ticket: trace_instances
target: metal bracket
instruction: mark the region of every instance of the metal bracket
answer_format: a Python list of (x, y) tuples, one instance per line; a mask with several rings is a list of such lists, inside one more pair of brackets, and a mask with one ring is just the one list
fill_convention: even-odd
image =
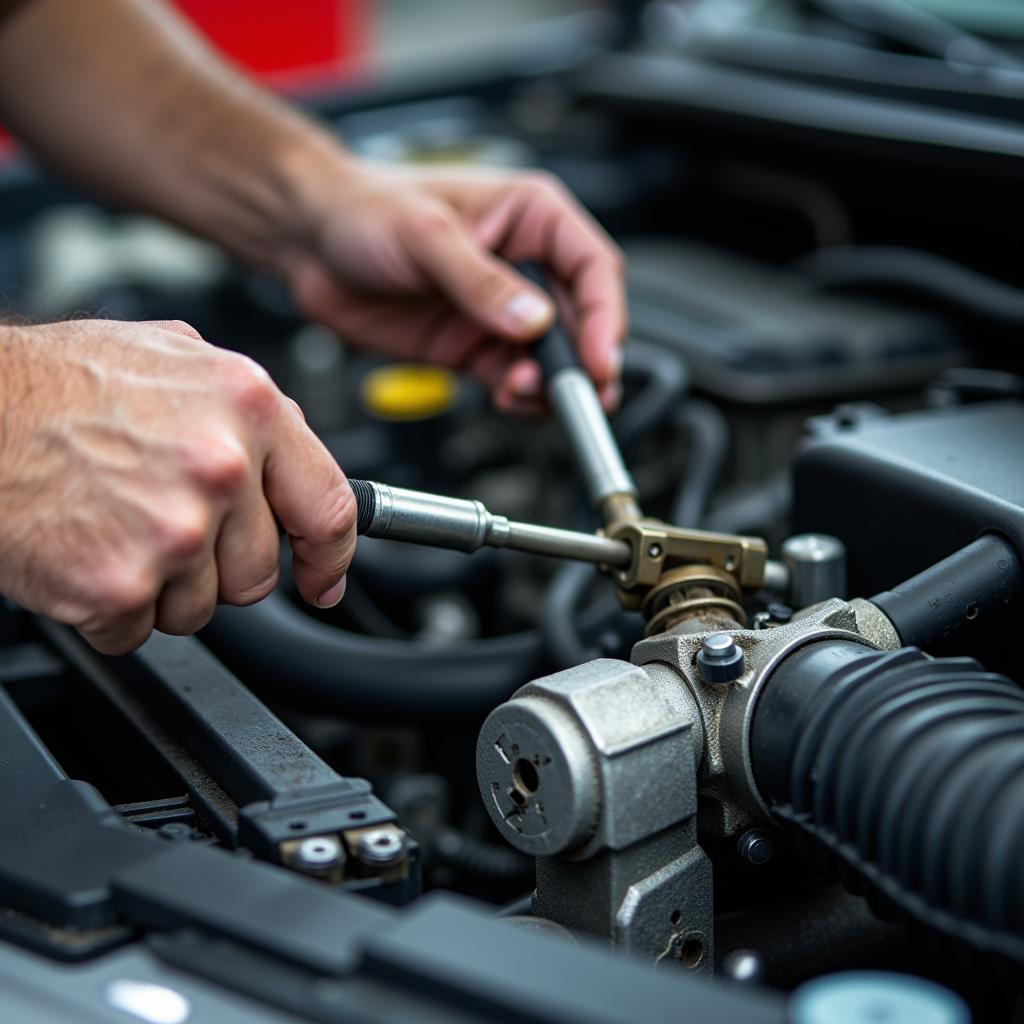
[(607, 529), (608, 537), (628, 542), (633, 556), (630, 565), (612, 571), (621, 604), (632, 611), (643, 606), (646, 593), (659, 584), (667, 572), (686, 566), (710, 567), (734, 580), (736, 589), (741, 592), (755, 592), (764, 585), (768, 553), (767, 545), (762, 539), (678, 528), (651, 519), (613, 522)]

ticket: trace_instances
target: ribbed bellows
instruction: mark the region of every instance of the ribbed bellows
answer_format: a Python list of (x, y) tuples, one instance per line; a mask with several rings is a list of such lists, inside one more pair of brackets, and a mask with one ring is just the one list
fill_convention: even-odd
[(777, 817), (794, 828), (811, 851), (826, 853), (851, 887), (866, 893), (881, 910), (898, 913), (953, 940), (1021, 966), (1024, 959), (1024, 692), (1007, 678), (987, 673), (970, 659), (930, 659), (915, 649), (869, 653), (851, 643), (814, 644), (788, 658), (769, 680), (755, 710), (751, 752), (758, 784)]

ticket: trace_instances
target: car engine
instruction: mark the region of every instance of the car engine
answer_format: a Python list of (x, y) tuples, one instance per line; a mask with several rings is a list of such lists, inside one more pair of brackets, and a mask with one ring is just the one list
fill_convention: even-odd
[(158, 635), (124, 658), (98, 656), (72, 630), (9, 605), (0, 609), (0, 970), (5, 1020), (17, 1021), (624, 1022), (1007, 1022), (1024, 1015), (1024, 665), (1017, 631), (1024, 606), (1024, 279), (1017, 257), (1024, 73), (982, 52), (979, 67), (911, 47), (905, 23), (849, 17), (856, 3), (654, 3), (554, 20), (506, 42), (503, 61), (309, 99), (309, 107), (358, 151), (385, 160), (539, 166), (565, 180), (622, 245), (628, 261), (631, 335), (625, 350), (623, 402), (608, 424), (589, 402), (562, 351), (542, 352), (552, 416), (529, 422), (499, 416), (481, 387), (444, 370), (371, 358), (298, 317), (277, 285), (174, 230), (84, 202), (22, 162), (0, 173), (0, 287), (33, 319), (93, 312), (131, 319), (187, 318), (208, 338), (253, 355), (297, 402), (354, 484), (362, 533), (344, 601), (332, 611), (307, 608), (288, 581), (253, 608), (222, 608), (197, 639)]

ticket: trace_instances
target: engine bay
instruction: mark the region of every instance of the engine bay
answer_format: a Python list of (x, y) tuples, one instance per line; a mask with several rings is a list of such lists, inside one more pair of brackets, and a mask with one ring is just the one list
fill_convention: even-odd
[[(564, 417), (517, 421), (494, 412), (482, 387), (444, 370), (371, 358), (299, 318), (277, 286), (189, 237), (82, 201), (23, 163), (0, 177), (0, 288), (30, 317), (188, 318), (206, 337), (255, 357), (298, 404), (352, 481), (370, 481), (391, 504), (389, 526), (362, 531), (344, 602), (323, 612), (304, 605), (288, 579), (258, 606), (222, 609), (197, 639), (157, 635), (132, 656), (103, 658), (67, 628), (7, 605), (0, 613), (0, 971), (13, 1020), (154, 1020), (398, 1022), (411, 1021), (1015, 1021), (1023, 1011), (1024, 700), (1018, 626), (1024, 582), (1024, 282), (1016, 255), (1024, 77), (1015, 67), (971, 73), (841, 17), (829, 3), (736, 5), (727, 31), (709, 15), (682, 23), (667, 4), (650, 4), (643, 19), (574, 16), (509, 42), (508, 63), (311, 99), (309, 105), (357, 151), (384, 160), (538, 166), (562, 177), (622, 245), (628, 261), (631, 332), (625, 351), (623, 401), (609, 425), (634, 489), (626, 511), (593, 486)], [(445, 495), (515, 524), (539, 524), (621, 546), (622, 562), (570, 560), (480, 544), (472, 553), (394, 539), (406, 494)]]

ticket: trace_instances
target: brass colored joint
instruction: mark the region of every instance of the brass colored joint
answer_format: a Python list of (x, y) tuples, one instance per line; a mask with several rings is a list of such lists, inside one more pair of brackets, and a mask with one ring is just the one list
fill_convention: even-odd
[(606, 531), (608, 536), (629, 543), (634, 554), (629, 566), (613, 571), (621, 604), (628, 609), (640, 609), (648, 592), (659, 583), (667, 572), (687, 566), (708, 567), (726, 575), (740, 592), (754, 592), (763, 586), (768, 553), (767, 545), (759, 538), (721, 534), (678, 528), (652, 520), (644, 520), (612, 522)]
[(601, 502), (600, 511), (608, 529), (627, 522), (638, 521), (641, 517), (641, 511), (634, 494), (628, 493), (617, 493), (609, 496)]

